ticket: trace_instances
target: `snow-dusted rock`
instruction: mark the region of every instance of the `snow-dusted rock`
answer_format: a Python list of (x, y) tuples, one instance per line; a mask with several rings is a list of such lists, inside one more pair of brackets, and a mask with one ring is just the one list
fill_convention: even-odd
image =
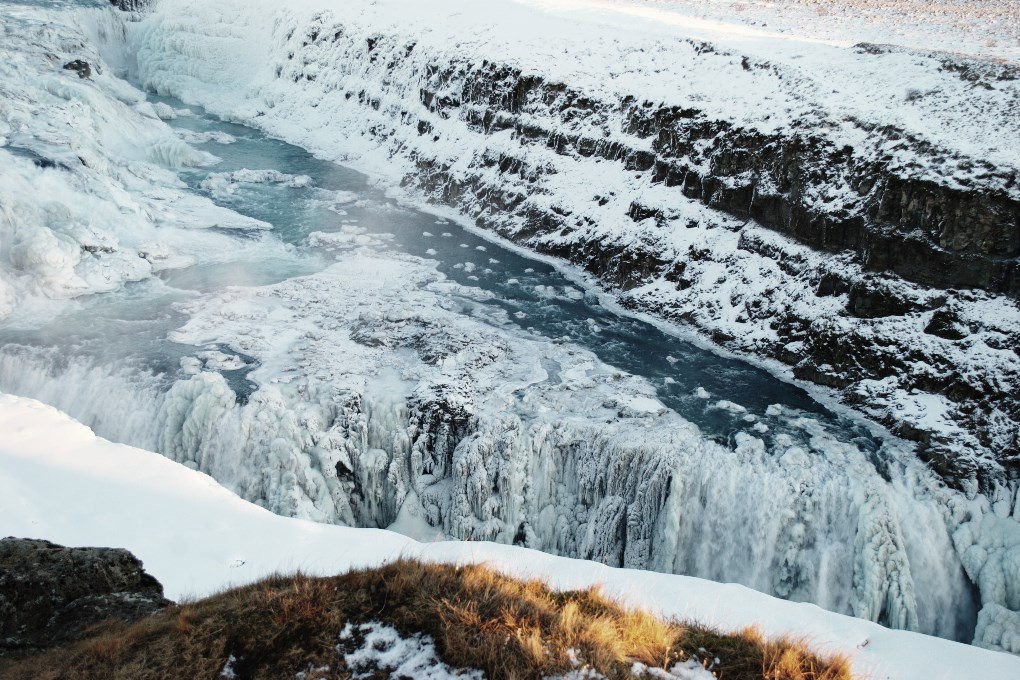
[(413, 197), (451, 205), (479, 225), (528, 247), (569, 259), (602, 278), (628, 306), (692, 325), (726, 347), (787, 362), (796, 377), (838, 389), (843, 399), (918, 444), (918, 452), (949, 482), (973, 495), (1012, 481), (1002, 464), (1020, 451), (1020, 356), (1012, 348), (1020, 341), (1018, 142), (1016, 66), (872, 44), (849, 48), (752, 31), (671, 20), (669, 12), (636, 13), (582, 3), (472, 3), (350, 2), (341, 7), (317, 0), (288, 4), (167, 0), (132, 32), (143, 82), (400, 182)]

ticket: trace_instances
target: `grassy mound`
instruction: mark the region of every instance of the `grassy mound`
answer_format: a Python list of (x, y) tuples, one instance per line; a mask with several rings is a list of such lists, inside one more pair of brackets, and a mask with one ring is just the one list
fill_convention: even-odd
[(0, 677), (7, 679), (80, 679), (221, 678), (323, 678), (388, 677), (385, 668), (353, 674), (337, 644), (346, 623), (380, 622), (409, 637), (418, 634), (431, 637), (440, 660), (457, 669), (480, 669), (488, 680), (545, 677), (587, 667), (611, 679), (634, 677), (641, 667), (668, 668), (695, 657), (723, 680), (851, 680), (847, 659), (823, 657), (811, 651), (801, 639), (768, 640), (752, 629), (734, 634), (716, 632), (694, 624), (662, 621), (646, 613), (622, 608), (595, 589), (556, 593), (540, 582), (513, 580), (483, 566), (458, 567), (401, 560), (383, 567), (334, 577), (281, 576), (172, 608), (131, 625), (109, 623), (95, 629), (86, 641), (0, 668)]

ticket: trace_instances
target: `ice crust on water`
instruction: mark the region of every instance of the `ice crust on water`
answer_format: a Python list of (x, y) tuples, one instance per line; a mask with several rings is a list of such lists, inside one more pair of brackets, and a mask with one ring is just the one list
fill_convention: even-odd
[(190, 144), (202, 144), (212, 142), (224, 145), (235, 143), (237, 140), (233, 135), (220, 131), (213, 131), (197, 132), (184, 129), (174, 130), (181, 139)]
[(234, 194), (240, 184), (275, 184), (293, 188), (301, 188), (310, 186), (312, 182), (311, 176), (303, 175), (292, 175), (273, 170), (259, 170), (244, 169), (231, 172), (211, 173), (201, 184), (202, 188), (208, 191), (215, 197), (220, 198)]

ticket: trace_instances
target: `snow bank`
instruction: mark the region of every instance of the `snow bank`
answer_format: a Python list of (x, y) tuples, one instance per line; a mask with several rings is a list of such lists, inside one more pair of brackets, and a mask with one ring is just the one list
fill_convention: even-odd
[(388, 531), (339, 527), (280, 517), (238, 498), (209, 478), (153, 453), (109, 443), (50, 407), (25, 399), (1, 395), (0, 408), (0, 535), (29, 536), (73, 546), (97, 545), (128, 548), (144, 561), (146, 569), (162, 582), (171, 598), (206, 595), (227, 586), (247, 583), (278, 570), (330, 575), (355, 567), (372, 566), (404, 556), (455, 562), (487, 562), (512, 575), (543, 578), (556, 588), (578, 588), (602, 583), (609, 594), (663, 615), (688, 617), (729, 630), (758, 624), (770, 635), (788, 633), (804, 635), (823, 650), (848, 652), (858, 674), (889, 680), (952, 680), (975, 676), (1004, 678), (1020, 676), (1020, 658), (885, 627), (830, 613), (811, 605), (785, 602), (742, 587), (685, 577), (609, 568), (595, 563), (562, 558), (521, 548), (480, 542), (421, 544)]

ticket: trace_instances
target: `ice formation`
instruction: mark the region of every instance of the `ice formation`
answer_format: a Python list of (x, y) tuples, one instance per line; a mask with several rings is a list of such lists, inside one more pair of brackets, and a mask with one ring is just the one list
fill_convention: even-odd
[[(206, 199), (187, 194), (173, 169), (212, 163), (216, 157), (187, 144), (160, 120), (159, 111), (145, 101), (144, 94), (115, 76), (104, 62), (89, 34), (123, 35), (123, 21), (107, 10), (77, 14), (63, 8), (65, 21), (56, 21), (41, 8), (19, 5), (3, 5), (4, 21), (0, 28), (0, 140), (0, 170), (5, 178), (0, 200), (0, 319), (29, 306), (31, 300), (68, 298), (118, 289), (127, 282), (147, 279), (160, 269), (191, 264), (195, 254), (225, 248), (229, 240), (217, 234), (183, 233), (182, 229), (216, 225), (249, 228), (259, 226), (253, 221), (220, 209)], [(70, 52), (96, 66), (88, 80), (60, 67)]]
[(1013, 519), (991, 513), (961, 525), (953, 535), (953, 540), (969, 577), (979, 587), (983, 607), (979, 613), (975, 640), (976, 644), (999, 650), (1020, 654), (1020, 525)]

